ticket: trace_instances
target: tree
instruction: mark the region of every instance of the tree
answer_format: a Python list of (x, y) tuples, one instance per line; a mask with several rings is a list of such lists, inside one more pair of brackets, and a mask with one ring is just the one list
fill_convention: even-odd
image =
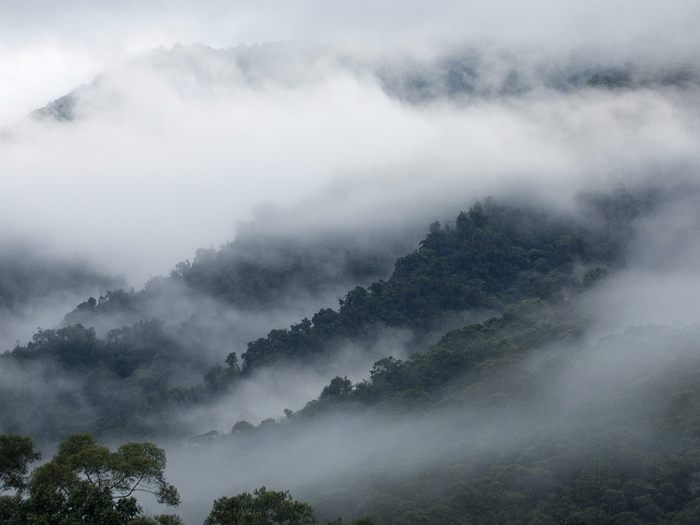
[[(164, 475), (166, 460), (164, 451), (151, 443), (126, 443), (113, 452), (106, 447), (98, 445), (91, 434), (75, 434), (62, 442), (57, 453), (51, 460), (33, 471), (28, 484), (26, 482), (27, 464), (39, 456), (33, 450), (30, 439), (17, 436), (0, 436), (0, 451), (3, 489), (14, 488), (19, 492), (14, 498), (4, 498), (0, 507), (0, 521), (8, 523), (34, 523), (66, 525), (81, 523), (99, 523), (103, 525), (122, 525), (149, 522), (143, 517), (134, 495), (137, 491), (155, 495), (160, 503), (176, 505), (180, 502), (176, 487), (166, 482)], [(177, 523), (176, 517), (154, 517), (152, 523)], [(28, 497), (24, 497), (20, 491), (28, 485)]]
[(338, 376), (332, 379), (328, 386), (324, 387), (320, 397), (323, 400), (327, 399), (338, 400), (346, 398), (351, 394), (353, 386), (351, 381), (346, 377), (342, 378)]
[(236, 434), (246, 434), (251, 432), (255, 430), (255, 426), (250, 423), (246, 421), (239, 421), (234, 424), (232, 428), (231, 433)]
[(15, 490), (20, 491), (24, 489), (27, 481), (28, 467), (30, 463), (40, 458), (40, 454), (34, 451), (33, 444), (30, 438), (16, 435), (0, 435), (0, 488), (2, 491)]
[(312, 507), (306, 503), (294, 501), (287, 491), (269, 491), (264, 487), (254, 490), (252, 494), (247, 492), (231, 497), (223, 497), (215, 501), (211, 512), (204, 525), (314, 525), (316, 521)]
[[(30, 438), (16, 435), (0, 435), (0, 524), (17, 525), (25, 521), (23, 515), (24, 509), (22, 495), (28, 481), (28, 468), (30, 463), (38, 459), (40, 455), (34, 451), (33, 443)], [(10, 495), (10, 491), (15, 491), (15, 495)]]

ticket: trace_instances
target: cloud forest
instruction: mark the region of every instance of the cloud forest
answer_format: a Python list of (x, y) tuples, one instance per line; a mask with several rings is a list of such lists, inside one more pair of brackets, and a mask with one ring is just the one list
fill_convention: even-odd
[(0, 4), (0, 525), (691, 525), (700, 523), (700, 36), (700, 8), (695, 1), (487, 2), (321, 2), (28, 0)]

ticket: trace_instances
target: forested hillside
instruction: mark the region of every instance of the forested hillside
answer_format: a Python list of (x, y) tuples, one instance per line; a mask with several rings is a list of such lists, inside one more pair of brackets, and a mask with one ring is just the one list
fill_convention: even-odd
[[(332, 483), (311, 481), (294, 488), (316, 507), (297, 507), (306, 520), (372, 517), (367, 523), (485, 524), (694, 523), (700, 507), (693, 488), (697, 466), (698, 362), (695, 328), (646, 327), (597, 341), (590, 338), (594, 316), (583, 299), (600, 289), (624, 267), (637, 222), (652, 214), (660, 199), (622, 193), (613, 199), (588, 196), (583, 207), (595, 215), (585, 220), (486, 200), (459, 214), (454, 223), (432, 225), (416, 250), (398, 259), (389, 278), (349, 290), (335, 310), (326, 308), (286, 329), (278, 329), (230, 353), (223, 363), (212, 367), (210, 357), (198, 345), (191, 324), (154, 318), (108, 331), (104, 337), (79, 324), (38, 331), (31, 341), (1, 356), (4, 367), (16, 374), (41, 373), (42, 386), (4, 386), (3, 397), (21, 410), (3, 411), (2, 429), (51, 441), (85, 429), (103, 436), (185, 436), (208, 428), (192, 429), (176, 418), (184, 411), (196, 411), (223, 400), (230, 403), (268, 367), (312, 366), (320, 359), (332, 359), (337, 347), (352, 341), (356, 353), (366, 351), (386, 328), (410, 330), (409, 354), (404, 358), (388, 355), (375, 362), (364, 379), (355, 382), (341, 375), (331, 379), (314, 400), (258, 423), (230, 420), (231, 431), (205, 433), (189, 442), (217, 454), (225, 448), (253, 459), (271, 448), (295, 447), (329, 425), (348, 426), (346, 438), (387, 459), (368, 463), (365, 454), (357, 456), (352, 476), (332, 476)], [(234, 302), (267, 276), (241, 287), (250, 267), (223, 264), (228, 248), (180, 266), (167, 280)], [(91, 299), (66, 317), (123, 314), (154, 289), (133, 293), (111, 292), (98, 303)], [(467, 312), (491, 312), (485, 321), (449, 329), (430, 345), (425, 335), (455, 324)], [(211, 512), (242, 512), (246, 505), (265, 505), (249, 495), (223, 501)], [(397, 450), (379, 446), (372, 436), (385, 431), (384, 440), (396, 439), (394, 427), (408, 433)], [(663, 340), (666, 359), (660, 368), (655, 346)], [(113, 519), (129, 524), (139, 513), (134, 510)], [(276, 277), (283, 282), (297, 282), (294, 270)], [(358, 421), (368, 426), (367, 435), (358, 434)], [(4, 512), (19, 516), (7, 499)], [(427, 439), (425, 431), (432, 426), (439, 435)], [(371, 429), (380, 420), (387, 428)], [(422, 468), (409, 467), (420, 458)]]
[(700, 525), (700, 6), (696, 0), (588, 2), (461, 1), (457, 0), (158, 2), (21, 0), (0, 5), (0, 525)]
[[(356, 287), (342, 299), (338, 310), (325, 309), (286, 330), (274, 330), (266, 337), (250, 343), (243, 356), (244, 372), (277, 359), (294, 359), (320, 353), (335, 338), (365, 338), (372, 327), (377, 325), (409, 327), (419, 332), (428, 330), (447, 313), (479, 309), (499, 311), (505, 306), (526, 298), (555, 298), (564, 291), (571, 292), (606, 271), (607, 265), (621, 265), (626, 232), (639, 209), (627, 202), (628, 208), (615, 220), (604, 220), (605, 229), (580, 225), (573, 220), (554, 219), (541, 212), (503, 206), (489, 202), (475, 204), (469, 211), (460, 213), (453, 225), (432, 224), (429, 233), (415, 252), (398, 259), (389, 279), (376, 282), (366, 288)], [(624, 207), (625, 199), (620, 199), (620, 207)]]
[[(29, 410), (34, 434), (59, 437), (72, 430), (132, 434), (169, 433), (168, 414), (179, 406), (208, 402), (235, 388), (241, 380), (274, 363), (299, 363), (309, 367), (320, 358), (331, 358), (342, 342), (353, 342), (359, 350), (374, 343), (384, 327), (409, 329), (413, 335), (412, 350), (421, 350), (422, 335), (434, 332), (447, 314), (474, 311), (499, 311), (523, 299), (538, 298), (555, 301), (575, 292), (623, 261), (624, 232), (645, 206), (624, 195), (616, 218), (603, 220), (604, 227), (579, 223), (572, 219), (551, 217), (543, 212), (485, 202), (459, 215), (453, 225), (433, 224), (417, 250), (397, 260), (392, 275), (365, 288), (356, 287), (340, 300), (339, 310), (323, 309), (287, 329), (273, 329), (267, 337), (250, 342), (245, 349), (234, 349), (222, 363), (211, 367), (211, 358), (204, 349), (211, 337), (196, 321), (196, 310), (189, 319), (178, 323), (156, 311), (150, 318), (147, 310), (137, 313), (147, 319), (109, 331), (102, 337), (80, 324), (39, 331), (30, 342), (1, 356), (7, 367), (17, 367), (17, 373), (32, 369), (41, 369), (49, 382), (46, 388), (58, 388), (62, 393), (47, 407), (42, 401), (46, 389), (8, 388), (7, 398), (25, 399), (23, 411), (3, 413), (3, 427), (16, 432), (24, 432)], [(256, 285), (239, 272), (252, 272), (262, 280), (274, 274), (279, 290), (285, 290), (282, 282), (308, 279), (309, 269), (270, 274), (264, 267), (257, 273), (256, 267), (224, 264), (231, 247), (206, 257), (201, 256), (192, 264), (181, 265), (169, 280), (185, 280), (195, 290), (235, 300), (230, 291)], [(75, 318), (114, 314), (127, 315), (148, 304), (143, 300), (159, 286), (157, 281), (139, 293), (110, 292), (98, 303), (92, 298), (66, 317), (65, 323)], [(51, 386), (51, 375), (70, 379), (71, 387)], [(168, 296), (173, 308), (188, 295), (178, 293)], [(76, 410), (82, 415), (79, 421), (66, 415)], [(271, 282), (262, 295), (276, 288)], [(217, 281), (225, 284), (212, 288)]]
[[(307, 487), (322, 515), (372, 516), (380, 523), (552, 523), (580, 524), (659, 523), (687, 524), (697, 521), (700, 501), (694, 489), (698, 466), (700, 389), (697, 327), (645, 327), (592, 343), (584, 337), (591, 321), (573, 299), (526, 300), (511, 307), (500, 317), (447, 333), (438, 343), (404, 361), (388, 358), (376, 362), (367, 379), (354, 384), (346, 378), (335, 377), (316, 399), (280, 422), (266, 421), (256, 428), (240, 421), (229, 435), (241, 452), (260, 439), (285, 442), (326, 417), (339, 414), (350, 421), (371, 409), (378, 420), (416, 432), (416, 436), (403, 435), (396, 451), (390, 445), (380, 448), (387, 458), (358, 466), (359, 472), (332, 485), (320, 484)], [(366, 437), (354, 429), (348, 441), (377, 439), (369, 428)], [(416, 455), (432, 457), (417, 473), (412, 467)], [(438, 433), (432, 445), (426, 444), (426, 434)], [(662, 343), (666, 351), (661, 362), (657, 349)]]
[(150, 279), (141, 291), (113, 289), (98, 299), (91, 298), (66, 315), (63, 325), (82, 324), (86, 326), (131, 323), (157, 317), (171, 320), (198, 314), (196, 308), (186, 309), (187, 304), (203, 297), (230, 307), (253, 312), (294, 301), (298, 303), (339, 292), (355, 283), (371, 282), (389, 272), (396, 256), (408, 248), (411, 236), (402, 232), (391, 237), (385, 232), (359, 240), (343, 235), (332, 236), (320, 233), (306, 236), (294, 235), (271, 235), (252, 222), (241, 230), (235, 240), (217, 249), (198, 249), (193, 260), (178, 262), (167, 277), (160, 276)]

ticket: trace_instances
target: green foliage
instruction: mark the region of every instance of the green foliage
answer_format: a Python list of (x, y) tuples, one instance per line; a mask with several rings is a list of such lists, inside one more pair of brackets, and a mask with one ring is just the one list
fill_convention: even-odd
[[(501, 317), (448, 333), (427, 352), (402, 361), (387, 357), (374, 365), (369, 380), (353, 386), (340, 403), (334, 396), (323, 396), (295, 415), (294, 424), (304, 424), (305, 417), (339, 410), (368, 403), (379, 405), (388, 417), (452, 407), (476, 415), (461, 425), (491, 421), (503, 414), (515, 420), (508, 429), (510, 446), (481, 446), (468, 440), (462, 449), (457, 446), (461, 434), (455, 435), (455, 450), (446, 451), (432, 467), (423, 465), (400, 477), (369, 468), (364, 474), (331, 489), (317, 488), (317, 508), (333, 516), (338, 493), (352, 494), (359, 503), (354, 512), (371, 515), (378, 523), (475, 524), (595, 524), (644, 523), (677, 524), (696, 523), (700, 515), (697, 472), (700, 467), (700, 359), (697, 353), (697, 330), (642, 327), (589, 346), (578, 337), (585, 322), (580, 313), (560, 302), (553, 307), (541, 301), (530, 301), (513, 307)], [(558, 376), (558, 367), (575, 368), (579, 357), (607, 364), (613, 376), (623, 371), (613, 367), (616, 349), (633, 348), (637, 366), (663, 340), (667, 353), (661, 368), (655, 351), (655, 369), (612, 381), (608, 389), (589, 392), (567, 411), (543, 415), (547, 402), (533, 400), (534, 393), (562, 393), (558, 388), (548, 390), (546, 384)], [(405, 394), (421, 389), (426, 394), (417, 401)], [(669, 351), (680, 344), (684, 352)], [(598, 374), (608, 370), (596, 367)]]
[[(482, 308), (500, 309), (508, 304), (528, 298), (556, 298), (565, 288), (578, 289), (583, 285), (576, 276), (575, 264), (616, 264), (621, 246), (610, 247), (608, 234), (579, 227), (573, 221), (555, 220), (536, 212), (500, 206), (489, 201), (484, 205), (478, 204), (458, 216), (454, 227), (442, 227), (437, 223), (433, 224), (418, 250), (397, 260), (393, 273), (388, 280), (376, 282), (367, 288), (356, 287), (342, 299), (338, 310), (325, 309), (287, 329), (274, 329), (265, 337), (249, 343), (243, 356), (245, 373), (277, 360), (308, 359), (323, 352), (331, 341), (341, 338), (350, 338), (356, 341), (370, 336), (374, 325), (409, 327), (419, 332), (424, 331), (448, 312)], [(595, 270), (589, 273), (585, 284), (589, 285), (606, 270), (597, 265)]]
[[(6, 360), (15, 365), (30, 367), (38, 362), (44, 369), (81, 387), (65, 391), (54, 403), (46, 403), (45, 398), (29, 400), (11, 391), (5, 394), (9, 406), (22, 406), (34, 411), (29, 418), (39, 428), (34, 431), (46, 438), (60, 438), (78, 428), (103, 433), (144, 434), (168, 430), (152, 415), (181, 405), (204, 401), (227, 390), (235, 384), (241, 373), (235, 355), (229, 358), (229, 364), (212, 369), (204, 376), (204, 384), (192, 387), (179, 387), (176, 378), (206, 371), (205, 359), (185, 346), (182, 340), (168, 333), (162, 322), (153, 320), (110, 331), (104, 339), (97, 337), (94, 329), (78, 325), (39, 331), (28, 344), (16, 347), (11, 353), (0, 356), (0, 362)], [(0, 422), (4, 429), (23, 430), (19, 423), (29, 419), (26, 411), (7, 410), (0, 415)], [(80, 426), (74, 424), (79, 420)]]
[(211, 512), (204, 525), (314, 525), (316, 521), (312, 507), (305, 503), (296, 501), (286, 492), (267, 490), (264, 486), (250, 493), (245, 492), (237, 496), (220, 498), (215, 501)]
[(240, 378), (241, 372), (236, 353), (232, 352), (227, 357), (225, 361), (226, 366), (217, 365), (207, 371), (204, 378), (209, 390), (213, 392), (225, 392), (234, 383)]
[[(503, 316), (449, 332), (425, 352), (414, 354), (405, 361), (387, 357), (376, 362), (370, 372), (369, 379), (354, 385), (346, 378), (335, 377), (323, 390), (319, 398), (297, 414), (303, 417), (326, 409), (337, 409), (339, 403), (398, 405), (405, 408), (438, 401), (447, 397), (468, 399), (473, 402), (496, 392), (476, 392), (470, 385), (482, 385), (485, 379), (515, 363), (534, 349), (559, 341), (572, 342), (582, 333), (585, 321), (575, 315), (565, 303), (560, 302), (553, 306), (542, 300), (533, 300), (520, 303), (508, 309)], [(521, 399), (527, 390), (520, 390)]]
[[(137, 491), (155, 495), (160, 503), (177, 506), (180, 496), (175, 488), (164, 479), (165, 461), (164, 451), (151, 443), (125, 443), (113, 452), (97, 443), (90, 434), (76, 434), (64, 440), (55, 456), (48, 462), (38, 467), (32, 472), (26, 497), (19, 493), (14, 497), (3, 497), (0, 501), (0, 523), (27, 524), (48, 524), (71, 525), (81, 523), (120, 525), (139, 523), (178, 524), (178, 518), (165, 516), (147, 522), (141, 515), (141, 510), (134, 496)], [(0, 443), (16, 440), (17, 436), (0, 436)], [(25, 450), (19, 455), (22, 459), (27, 457), (25, 441)], [(26, 459), (23, 466), (22, 472), (26, 472)], [(36, 458), (31, 451), (29, 457)]]
[(331, 380), (330, 384), (324, 388), (320, 396), (320, 400), (330, 400), (328, 399), (339, 400), (344, 399), (348, 397), (352, 391), (352, 382), (347, 377), (339, 378), (341, 377), (336, 377)]
[(31, 439), (27, 437), (15, 435), (3, 435), (0, 435), (0, 491), (6, 491), (10, 490), (21, 491), (25, 488), (27, 480), (28, 468), (30, 463), (39, 459), (40, 455), (35, 451)]
[[(181, 263), (170, 278), (155, 278), (140, 292), (111, 291), (98, 300), (89, 299), (66, 317), (63, 328), (39, 331), (30, 342), (0, 357), (23, 368), (41, 364), (42, 373), (68, 378), (81, 389), (67, 389), (46, 405), (43, 399), (29, 399), (12, 391), (2, 393), (10, 406), (27, 406), (22, 412), (8, 411), (0, 414), (1, 427), (11, 432), (26, 432), (28, 419), (33, 422), (32, 433), (56, 440), (79, 429), (102, 434), (117, 432), (130, 435), (168, 433), (165, 414), (184, 404), (203, 403), (226, 392), (257, 369), (282, 360), (310, 361), (322, 356), (340, 340), (350, 340), (359, 348), (372, 345), (381, 326), (408, 327), (417, 335), (413, 350), (423, 350), (417, 342), (448, 314), (481, 308), (502, 310), (514, 302), (532, 298), (556, 299), (567, 289), (577, 290), (596, 282), (610, 265), (618, 264), (626, 236), (625, 225), (640, 211), (633, 200), (618, 207), (604, 200), (591, 208), (602, 211), (601, 226), (583, 228), (570, 218), (551, 218), (538, 211), (497, 205), (490, 200), (458, 215), (453, 226), (434, 223), (416, 251), (396, 260), (392, 275), (367, 287), (354, 287), (341, 299), (338, 310), (326, 308), (286, 329), (274, 329), (266, 337), (250, 342), (241, 357), (232, 351), (224, 363), (212, 366), (205, 353), (198, 350), (211, 335), (204, 327), (201, 334), (186, 322), (166, 327), (164, 320), (143, 320), (156, 297), (175, 308), (183, 284), (221, 299), (238, 304), (258, 295), (268, 305), (270, 293), (278, 294), (295, 283), (309, 293), (320, 276), (303, 277), (319, 264), (293, 248), (289, 248), (304, 261), (287, 263), (234, 255), (232, 245), (219, 251), (201, 251), (193, 263)], [(408, 401), (417, 402), (425, 398), (429, 383), (440, 378), (408, 378), (406, 373), (427, 374), (440, 369), (446, 381), (450, 373), (449, 366), (413, 363), (390, 378), (388, 372), (376, 369), (374, 387), (365, 390), (366, 399), (379, 396), (380, 382)], [(89, 325), (102, 315), (138, 321), (98, 337)], [(469, 357), (447, 348), (432, 353), (426, 359), (455, 360), (457, 371)], [(375, 275), (347, 253), (340, 258), (355, 268), (343, 275)], [(349, 400), (348, 386), (336, 396), (330, 389), (325, 395)], [(580, 266), (593, 268), (581, 282)]]
[[(537, 212), (478, 203), (446, 227), (434, 222), (418, 250), (398, 260), (390, 279), (350, 290), (337, 309), (322, 309), (310, 318), (250, 343), (240, 365), (236, 352), (230, 353), (224, 363), (208, 370), (199, 386), (182, 387), (170, 382), (176, 370), (197, 365), (174, 330), (157, 321), (145, 321), (110, 332), (104, 339), (79, 324), (38, 332), (31, 342), (2, 357), (15, 364), (41, 363), (69, 378), (87, 377), (81, 397), (104, 416), (94, 425), (101, 430), (145, 431), (134, 425), (139, 416), (157, 414), (178, 403), (202, 402), (226, 391), (257, 368), (283, 359), (313, 360), (337, 340), (370, 341), (376, 325), (407, 327), (424, 334), (447, 313), (478, 308), (498, 309), (503, 315), (449, 332), (427, 350), (402, 359), (385, 358), (375, 362), (368, 379), (355, 385), (346, 377), (334, 377), (317, 398), (299, 412), (286, 411), (287, 421), (264, 420), (257, 428), (242, 420), (232, 427), (232, 439), (250, 439), (307, 424), (309, 416), (371, 406), (382, 414), (396, 417), (446, 406), (474, 409), (474, 413), (487, 416), (507, 408), (530, 409), (529, 398), (550, 379), (546, 367), (536, 373), (517, 366), (539, 349), (556, 343), (575, 344), (587, 321), (568, 307), (564, 292), (584, 290), (599, 283), (619, 260), (628, 232), (624, 225), (639, 212), (634, 202), (602, 202), (597, 205), (604, 228), (583, 228), (568, 220), (554, 220)], [(606, 412), (603, 422), (580, 424), (575, 413), (563, 415), (554, 435), (539, 430), (535, 416), (510, 430), (519, 437), (518, 446), (498, 451), (489, 450), (450, 455), (443, 464), (427, 465), (400, 479), (373, 470), (355, 479), (341, 479), (335, 493), (363, 494), (350, 515), (370, 515), (350, 523), (425, 524), (617, 524), (650, 523), (687, 524), (700, 522), (699, 472), (700, 468), (700, 363), (696, 366), (671, 366), (661, 379), (649, 378), (612, 394), (637, 400), (634, 414)], [(16, 491), (0, 498), (0, 523), (16, 525), (96, 523), (111, 524), (174, 525), (181, 523), (175, 515), (144, 517), (133, 494), (145, 490), (169, 505), (179, 501), (176, 489), (164, 480), (165, 454), (152, 443), (128, 443), (111, 452), (86, 433), (64, 439), (55, 457), (27, 477), (29, 463), (37, 458), (28, 439), (17, 436), (0, 436), (0, 463), (3, 488)], [(232, 261), (216, 252), (201, 252), (194, 263), (179, 264), (170, 280), (192, 286), (234, 303), (250, 296), (264, 295), (293, 280), (294, 263), (288, 276)], [(216, 500), (206, 524), (315, 523), (310, 505), (294, 501), (288, 493), (262, 489)], [(157, 279), (142, 293), (110, 292), (103, 299), (84, 302), (67, 320), (77, 320), (109, 313), (140, 312), (145, 297), (165, 282)], [(573, 357), (559, 352), (547, 367)], [(218, 435), (200, 435), (202, 443)], [(21, 399), (8, 400), (19, 407)], [(657, 397), (642, 395), (653, 390)]]

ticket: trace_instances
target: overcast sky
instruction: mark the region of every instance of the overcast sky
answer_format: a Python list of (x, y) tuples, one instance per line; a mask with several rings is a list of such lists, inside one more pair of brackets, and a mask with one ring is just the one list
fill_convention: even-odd
[(497, 0), (486, 2), (464, 1), (360, 1), (354, 2), (306, 0), (295, 2), (271, 1), (167, 1), (106, 0), (98, 2), (86, 0), (11, 0), (0, 3), (0, 97), (3, 101), (0, 120), (7, 121), (91, 78), (114, 62), (159, 46), (197, 42), (219, 47), (274, 41), (311, 43), (344, 47), (358, 53), (390, 50), (427, 52), (443, 46), (468, 41), (488, 41), (504, 47), (531, 46), (542, 52), (557, 53), (570, 50), (619, 52), (632, 53), (641, 48), (642, 53), (664, 55), (697, 48), (700, 41), (696, 31), (700, 18), (700, 3), (690, 0), (677, 0), (663, 4), (652, 0), (603, 1), (541, 0), (537, 1)]

